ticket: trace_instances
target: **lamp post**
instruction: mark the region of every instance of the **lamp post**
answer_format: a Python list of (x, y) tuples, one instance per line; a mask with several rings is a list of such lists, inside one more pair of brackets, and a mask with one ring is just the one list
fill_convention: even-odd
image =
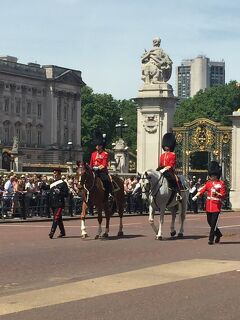
[(68, 143), (69, 157), (69, 162), (72, 162), (72, 145), (73, 145), (72, 141), (69, 141)]
[(114, 157), (116, 162), (116, 166), (120, 172), (128, 172), (128, 163), (129, 159), (128, 152), (128, 148), (123, 139), (123, 134), (126, 130), (128, 127), (123, 118), (122, 117), (118, 120), (120, 121), (115, 125), (116, 129), (117, 132), (120, 137), (118, 139), (115, 144), (114, 151)]
[(122, 117), (120, 117), (119, 122), (115, 125), (116, 129), (116, 131), (120, 133), (120, 137), (122, 140), (123, 136), (124, 130), (125, 132), (128, 127), (128, 125), (127, 125)]

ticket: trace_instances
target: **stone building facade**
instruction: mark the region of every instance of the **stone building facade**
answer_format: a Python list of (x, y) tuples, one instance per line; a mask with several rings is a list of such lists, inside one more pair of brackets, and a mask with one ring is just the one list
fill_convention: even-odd
[[(27, 168), (50, 164), (63, 164), (69, 161), (69, 155), (75, 160), (81, 159), (81, 89), (85, 84), (82, 79), (81, 75), (81, 71), (69, 69), (52, 65), (41, 66), (35, 63), (23, 64), (18, 63), (17, 58), (6, 56), (8, 57), (0, 57), (0, 138), (4, 153), (3, 162), (6, 161), (6, 154), (12, 148), (14, 137), (17, 137), (19, 142), (19, 162), (23, 168)], [(67, 144), (70, 140), (73, 144)]]

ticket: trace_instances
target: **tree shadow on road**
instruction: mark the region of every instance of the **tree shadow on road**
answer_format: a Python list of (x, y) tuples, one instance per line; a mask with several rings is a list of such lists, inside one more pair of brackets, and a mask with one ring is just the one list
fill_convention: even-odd
[(134, 235), (129, 234), (121, 236), (120, 237), (116, 235), (114, 236), (110, 236), (107, 238), (105, 239), (108, 240), (117, 240), (126, 239), (130, 239), (144, 237), (146, 236), (142, 235)]
[(227, 241), (222, 241), (218, 244), (222, 245), (223, 244), (240, 244), (240, 241), (233, 241), (225, 242)]
[(177, 237), (171, 237), (165, 239), (167, 240), (197, 240), (209, 237), (205, 235), (186, 235), (188, 236), (183, 236), (182, 238), (175, 236)]

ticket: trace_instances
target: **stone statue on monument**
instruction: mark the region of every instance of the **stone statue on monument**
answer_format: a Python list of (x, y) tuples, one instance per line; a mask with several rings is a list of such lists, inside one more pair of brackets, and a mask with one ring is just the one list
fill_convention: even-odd
[(142, 79), (145, 83), (146, 84), (158, 84), (163, 82), (167, 82), (170, 79), (172, 71), (172, 61), (166, 53), (160, 48), (161, 40), (160, 38), (157, 38), (153, 39), (153, 47), (150, 51), (145, 51), (141, 58), (142, 58)]
[(11, 152), (13, 154), (18, 154), (19, 144), (19, 138), (16, 136), (14, 136), (13, 139), (13, 144)]

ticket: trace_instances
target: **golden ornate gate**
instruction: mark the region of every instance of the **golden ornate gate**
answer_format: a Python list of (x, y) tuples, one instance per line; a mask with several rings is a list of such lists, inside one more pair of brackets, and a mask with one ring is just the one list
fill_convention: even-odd
[(194, 175), (202, 176), (206, 176), (208, 165), (211, 160), (216, 160), (222, 165), (223, 171), (222, 178), (230, 183), (231, 183), (231, 154), (232, 132), (232, 127), (223, 126), (219, 123), (203, 118), (198, 119), (186, 124), (182, 127), (173, 127), (173, 133), (175, 134), (177, 143), (175, 151), (177, 156), (177, 171), (183, 174), (187, 177)]

